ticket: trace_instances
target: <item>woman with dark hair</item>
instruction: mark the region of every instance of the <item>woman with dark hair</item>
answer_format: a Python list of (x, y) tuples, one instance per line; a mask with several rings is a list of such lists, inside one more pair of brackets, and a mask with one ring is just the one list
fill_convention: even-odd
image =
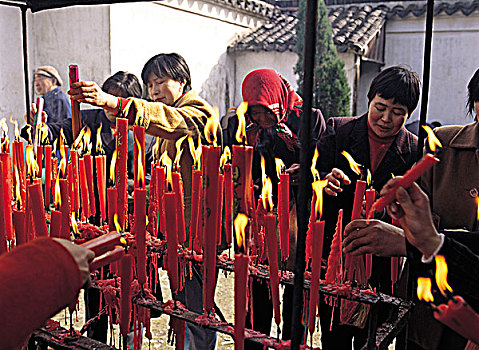
[[(355, 161), (371, 171), (372, 177), (372, 186), (379, 192), (392, 175), (402, 175), (415, 163), (417, 156), (417, 137), (405, 129), (404, 124), (416, 107), (419, 100), (420, 90), (420, 81), (417, 74), (405, 67), (396, 66), (388, 68), (377, 74), (371, 83), (368, 95), (368, 110), (363, 116), (330, 118), (327, 123), (327, 128), (317, 146), (319, 151), (318, 169), (329, 181), (324, 191), (329, 195), (324, 197), (323, 216), (325, 223), (325, 240), (323, 246), (323, 256), (328, 257), (339, 210), (344, 209), (344, 226), (351, 218), (355, 186), (351, 184), (360, 178), (351, 169), (346, 159), (341, 153), (346, 150)], [(324, 302), (320, 307), (320, 318), (322, 333), (322, 344), (324, 349), (351, 349), (353, 336), (354, 338), (354, 348), (360, 348), (366, 340), (367, 332), (357, 326), (364, 327), (365, 317), (359, 317), (355, 320), (349, 320), (342, 325), (339, 321), (338, 308), (332, 308)], [(389, 260), (384, 262), (379, 256), (373, 256), (373, 271), (369, 283), (383, 292), (391, 294)], [(404, 237), (401, 230), (380, 220), (371, 220), (371, 227), (377, 229), (385, 227), (392, 233), (384, 237)], [(374, 242), (381, 244), (388, 241), (380, 238)], [(331, 320), (333, 309), (335, 313), (333, 323)], [(355, 280), (360, 278), (355, 274)], [(385, 315), (380, 312), (380, 317)]]
[[(159, 155), (166, 151), (171, 160), (176, 158), (176, 141), (183, 136), (192, 136), (195, 142), (200, 138), (204, 141), (203, 132), (207, 119), (214, 116), (213, 108), (195, 92), (191, 88), (191, 80), (189, 68), (183, 57), (175, 53), (155, 55), (145, 64), (141, 75), (143, 82), (148, 87), (148, 94), (153, 102), (137, 98), (130, 98), (118, 97), (104, 91), (94, 82), (83, 81), (73, 84), (68, 92), (73, 100), (98, 106), (109, 112), (107, 115), (112, 122), (118, 117), (127, 117), (131, 126), (135, 125), (145, 127), (146, 133), (160, 138)], [(191, 201), (191, 172), (193, 160), (188, 148), (186, 141), (183, 145), (185, 149), (182, 155), (180, 163), (184, 188), (185, 222), (190, 223)], [(214, 349), (216, 342), (216, 333), (212, 331), (199, 327), (188, 325), (188, 329), (191, 333), (190, 342), (190, 348)], [(186, 296), (185, 304), (193, 311), (202, 312), (201, 282), (196, 279), (187, 279), (185, 291)]]

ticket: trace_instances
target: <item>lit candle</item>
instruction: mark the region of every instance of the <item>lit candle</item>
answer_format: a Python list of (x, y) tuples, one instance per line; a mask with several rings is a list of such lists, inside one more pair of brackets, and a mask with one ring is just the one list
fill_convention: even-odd
[(49, 208), (51, 199), (51, 195), (52, 173), (52, 146), (50, 145), (46, 145), (44, 146), (45, 156), (45, 197), (44, 195), (45, 202), (45, 208)]
[(226, 243), (228, 246), (232, 244), (233, 212), (233, 187), (232, 168), (231, 164), (225, 164), (224, 168), (224, 172), (225, 180), (224, 178), (225, 187), (224, 185), (225, 195), (225, 202), (224, 200), (225, 208), (226, 233)]
[[(145, 128), (138, 126), (133, 126), (133, 137), (135, 141), (133, 142), (134, 160), (134, 186), (137, 187), (139, 186), (138, 172), (139, 162), (138, 158), (141, 157), (141, 164), (145, 164), (145, 156), (144, 152), (145, 138)], [(143, 145), (143, 152), (140, 151), (140, 146)]]
[(176, 228), (177, 230), (176, 213), (176, 196), (174, 192), (165, 192), (164, 196), (165, 210), (166, 217), (169, 218), (166, 224), (167, 248), (167, 270), (170, 282), (170, 288), (174, 296), (178, 291), (178, 251), (177, 253), (178, 246), (177, 235)]
[(239, 213), (234, 222), (236, 239), (237, 243), (238, 251), (235, 255), (234, 264), (234, 271), (235, 275), (234, 284), (234, 288), (235, 296), (234, 300), (235, 316), (234, 330), (235, 350), (244, 350), (245, 324), (245, 320), (247, 305), (249, 261), (249, 256), (245, 252), (245, 230), (248, 223), (248, 219), (246, 215)]
[(196, 243), (197, 244), (200, 236), (198, 230), (197, 231), (198, 225), (198, 218), (200, 215), (201, 210), (200, 205), (201, 201), (200, 198), (201, 176), (201, 170), (196, 170), (193, 165), (192, 170), (192, 200), (190, 222), (190, 234), (193, 247)]
[(121, 226), (125, 228), (125, 223), (127, 218), (128, 206), (127, 198), (128, 194), (127, 189), (127, 168), (128, 146), (128, 119), (122, 118), (116, 118), (116, 142), (117, 159), (116, 174), (117, 202), (117, 207), (118, 219)]
[(107, 219), (106, 210), (106, 183), (107, 179), (106, 170), (106, 158), (104, 150), (102, 145), (102, 141), (101, 134), (102, 124), (100, 124), (96, 134), (96, 152), (95, 161), (97, 177), (97, 185), (99, 197), (99, 201), (101, 221), (103, 223)]
[(25, 167), (25, 163), (23, 145), (21, 141), (16, 140), (13, 142), (14, 156), (15, 154), (14, 163), (18, 169), (19, 173), (20, 188), (21, 194), (21, 199), (24, 206), (26, 202), (26, 184)]
[(84, 158), (83, 157), (78, 160), (79, 179), (80, 185), (81, 205), (82, 209), (82, 213), (87, 219), (90, 215), (90, 207), (88, 189), (87, 178), (85, 170)]
[(13, 242), (15, 237), (13, 224), (12, 217), (12, 208), (11, 204), (13, 199), (12, 197), (13, 191), (13, 176), (11, 164), (11, 160), (8, 142), (8, 137), (6, 137), (2, 146), (2, 153), (0, 153), (0, 160), (3, 164), (2, 175), (2, 199), (4, 203), (3, 214), (3, 223), (0, 224), (3, 226), (5, 235), (7, 240)]
[(204, 270), (203, 281), (203, 308), (207, 314), (214, 311), (214, 296), (216, 281), (216, 234), (219, 217), (218, 216), (218, 180), (221, 148), (216, 145), (216, 128), (217, 126), (215, 117), (209, 117), (205, 127), (205, 135), (208, 142), (212, 142), (214, 146), (202, 146), (202, 153), (203, 157), (202, 168), (203, 186), (202, 184), (203, 194), (203, 229), (202, 233), (203, 237), (203, 266)]
[(186, 233), (184, 211), (184, 204), (183, 187), (183, 183), (179, 172), (172, 172), (173, 187), (173, 191), (176, 196), (176, 212), (177, 222), (178, 242), (183, 244), (186, 240)]
[(79, 169), (78, 154), (77, 150), (70, 150), (71, 177), (72, 183), (71, 182), (72, 190), (72, 206), (71, 211), (78, 212), (80, 208), (80, 194), (79, 173)]
[[(95, 198), (93, 182), (93, 163), (92, 158), (90, 154), (85, 154), (83, 158), (84, 161), (85, 175), (87, 182), (87, 188), (89, 200), (89, 214), (91, 214), (86, 217), (93, 215), (96, 215), (96, 211)], [(97, 181), (99, 184), (99, 180), (97, 176)]]
[(144, 161), (144, 137), (143, 140), (143, 144), (140, 144), (140, 140), (134, 136), (135, 143), (137, 147), (137, 156), (136, 158), (138, 162), (137, 167), (137, 186), (134, 190), (134, 206), (135, 224), (134, 226), (137, 250), (137, 271), (138, 281), (142, 287), (146, 282), (146, 193), (145, 184)]
[(61, 237), (62, 216), (61, 207), (61, 196), (60, 179), (61, 178), (57, 177), (54, 188), (54, 209), (51, 210), (50, 233), (50, 237)]

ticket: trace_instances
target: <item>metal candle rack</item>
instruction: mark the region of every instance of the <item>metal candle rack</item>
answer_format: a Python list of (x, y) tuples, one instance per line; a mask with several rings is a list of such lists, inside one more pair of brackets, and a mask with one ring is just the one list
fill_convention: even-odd
[[(342, 285), (332, 285), (320, 284), (319, 292), (324, 295), (370, 304), (370, 310), (368, 334), (368, 342), (361, 350), (378, 349), (388, 349), (388, 345), (396, 338), (407, 324), (407, 319), (413, 305), (413, 302), (380, 293), (373, 293), (352, 288)], [(54, 349), (115, 349), (102, 343), (80, 336), (69, 336), (69, 332), (60, 327), (54, 330), (42, 328), (32, 334), (31, 342), (48, 345)], [(202, 321), (201, 314), (185, 309), (164, 307), (162, 301), (148, 299), (138, 297), (133, 299), (133, 303), (169, 316), (219, 332), (233, 336), (234, 332), (234, 325), (218, 320), (207, 322)], [(249, 329), (245, 329), (245, 339), (274, 348), (282, 345), (281, 340)], [(269, 281), (269, 271), (267, 266), (258, 264), (250, 270), (250, 277)], [(234, 260), (223, 254), (217, 259), (217, 268), (230, 272), (234, 272)], [(388, 320), (378, 326), (378, 307), (381, 303), (387, 305), (391, 308), (391, 315)], [(294, 274), (289, 271), (280, 271), (280, 285), (294, 285)], [(179, 254), (184, 259), (191, 261), (196, 265), (202, 264), (190, 255), (186, 254), (184, 250), (180, 250)], [(165, 246), (158, 248), (148, 247), (148, 253), (165, 254)], [(304, 282), (304, 290), (310, 290), (310, 282), (307, 278)]]

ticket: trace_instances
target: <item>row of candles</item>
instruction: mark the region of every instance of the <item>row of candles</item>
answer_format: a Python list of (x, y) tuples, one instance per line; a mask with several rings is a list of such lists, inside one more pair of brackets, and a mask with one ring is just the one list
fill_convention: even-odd
[[(102, 223), (107, 219), (105, 208), (108, 201), (108, 222), (113, 232), (113, 215), (117, 214), (120, 228), (126, 228), (127, 210), (127, 185), (126, 170), (128, 123), (127, 119), (117, 118), (117, 150), (112, 165), (116, 175), (110, 188), (106, 189), (106, 159), (101, 153), (100, 134), (98, 130), (97, 156), (92, 159), (88, 130), (84, 128), (70, 153), (67, 173), (67, 146), (60, 144), (61, 158), (57, 174), (58, 161), (50, 145), (36, 145), (36, 163), (32, 144), (26, 147), (27, 173), (24, 167), (22, 143), (17, 139), (13, 143), (13, 172), (11, 166), (7, 137), (2, 144), (0, 156), (0, 169), (4, 175), (1, 180), (5, 221), (1, 231), (11, 243), (14, 239), (13, 225), (17, 236), (17, 245), (36, 236), (49, 235), (43, 206), (49, 207), (51, 184), (54, 188), (54, 208), (51, 212), (50, 236), (70, 238), (70, 214), (80, 210), (84, 218), (96, 214), (93, 186), (93, 160), (96, 166), (100, 208)], [(249, 259), (249, 250), (254, 248), (256, 253), (263, 251), (261, 232), (266, 237), (266, 250), (269, 262), (271, 288), (276, 323), (280, 324), (278, 264), (276, 240), (277, 222), (271, 199), (271, 181), (264, 176), (262, 202), (264, 214), (256, 208), (253, 200), (251, 172), (253, 149), (245, 142), (244, 115), (247, 107), (244, 103), (238, 109), (239, 126), (237, 134), (238, 145), (233, 146), (232, 157), (227, 150), (221, 156), (221, 147), (216, 144), (215, 131), (218, 125), (217, 119), (210, 117), (204, 132), (209, 145), (195, 145), (192, 139), (188, 138), (189, 148), (195, 162), (192, 171), (192, 200), (189, 249), (203, 251), (204, 275), (204, 309), (207, 314), (213, 312), (216, 264), (216, 245), (220, 240), (220, 226), (223, 209), (226, 217), (226, 244), (232, 244), (232, 219), (242, 212), (248, 218), (244, 227), (244, 238), (238, 246), (235, 262), (235, 270), (244, 269), (244, 259)], [(158, 232), (166, 233), (168, 244), (168, 272), (171, 288), (174, 294), (179, 290), (177, 244), (186, 242), (185, 221), (183, 207), (183, 190), (179, 164), (184, 138), (177, 143), (176, 158), (173, 164), (167, 155), (153, 161), (148, 216), (153, 222), (152, 235), (156, 236)], [(142, 286), (146, 281), (146, 193), (144, 175), (144, 128), (134, 126), (135, 184), (135, 217), (134, 230), (137, 248), (137, 276)], [(315, 197), (311, 218), (309, 248), (312, 271), (311, 295), (317, 296), (318, 292), (324, 223), (321, 219), (320, 204), (325, 181), (314, 181)], [(287, 259), (289, 250), (289, 178), (279, 163), (278, 213), (281, 259)], [(367, 212), (371, 212), (371, 206), (380, 209), (380, 203), (372, 204), (375, 197), (374, 189), (366, 190), (366, 183), (360, 179), (356, 184), (352, 220), (360, 217), (363, 200), (365, 196)], [(42, 194), (40, 174), (43, 152), (45, 152), (45, 195)], [(310, 303), (310, 326), (314, 324), (317, 300), (315, 296)], [(346, 265), (361, 266), (362, 261), (346, 257)], [(245, 271), (237, 272), (238, 285), (245, 285)], [(368, 255), (366, 259), (366, 282), (371, 272), (371, 259)], [(9, 213), (12, 209), (13, 175), (16, 196), (13, 212)], [(244, 307), (238, 311), (238, 317), (244, 320)], [(122, 270), (131, 264), (121, 262)], [(243, 287), (237, 292), (244, 294), (247, 289)], [(424, 171), (424, 165), (414, 176)], [(132, 259), (127, 255), (123, 260)], [(234, 299), (243, 300), (242, 296)], [(233, 172), (235, 179), (233, 187)]]

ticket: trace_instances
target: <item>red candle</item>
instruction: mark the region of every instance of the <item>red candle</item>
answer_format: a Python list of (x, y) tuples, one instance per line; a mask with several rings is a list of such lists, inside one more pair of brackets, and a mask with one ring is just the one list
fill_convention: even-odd
[(117, 209), (118, 220), (121, 227), (125, 227), (125, 223), (127, 218), (128, 205), (127, 198), (127, 167), (128, 145), (128, 119), (124, 118), (117, 118), (116, 123), (117, 141), (116, 148), (117, 154), (116, 173), (117, 199)]
[(92, 250), (97, 257), (102, 254), (106, 251), (110, 250), (116, 245), (120, 245), (122, 235), (118, 232), (112, 232), (105, 234), (90, 240), (80, 245), (83, 247)]
[[(73, 192), (72, 201), (72, 206), (71, 211), (78, 212), (80, 208), (80, 192), (79, 169), (78, 154), (76, 150), (70, 150), (70, 155), (72, 179), (72, 194)], [(69, 171), (70, 173), (70, 168)]]
[(264, 222), (269, 268), (270, 276), (270, 280), (271, 296), (273, 305), (275, 322), (278, 326), (281, 321), (280, 305), (279, 298), (279, 288), (278, 265), (277, 239), (276, 236), (276, 218), (273, 214), (264, 215)]
[(15, 157), (14, 162), (18, 170), (19, 174), (21, 197), (24, 206), (26, 202), (26, 187), (25, 164), (25, 160), (24, 156), (23, 143), (19, 141), (13, 141), (13, 148)]
[[(375, 190), (373, 189), (368, 189), (365, 194), (366, 202), (366, 213), (368, 213), (372, 206), (374, 202), (375, 198)], [(372, 270), (372, 254), (368, 253), (365, 255), (366, 263), (366, 278), (369, 280), (371, 276)]]
[(162, 234), (166, 234), (166, 222), (164, 206), (164, 200), (163, 198), (165, 190), (165, 168), (163, 167), (159, 167), (158, 173), (157, 184), (158, 184), (157, 189), (158, 209), (159, 229)]
[(97, 183), (99, 196), (99, 200), (101, 219), (103, 223), (106, 219), (106, 159), (105, 155), (97, 155), (95, 158), (96, 167), (97, 175)]
[[(35, 131), (37, 131), (36, 128), (38, 124), (39, 126), (42, 122), (42, 115), (44, 107), (44, 99), (41, 97), (37, 97), (36, 101), (37, 111), (37, 112), (34, 117), (35, 117), (34, 121), (31, 124), (35, 127)], [(35, 137), (36, 138), (40, 137), (40, 135), (36, 135), (38, 134), (36, 132)]]
[(216, 232), (219, 218), (217, 209), (218, 191), (219, 191), (218, 182), (219, 169), (221, 148), (212, 146), (202, 146), (203, 168), (202, 166), (203, 176), (203, 233), (203, 261), (204, 265), (203, 286), (203, 308), (207, 314), (214, 310), (214, 295), (216, 280)]
[[(7, 240), (5, 227), (4, 222), (4, 216), (5, 208), (8, 204), (8, 203), (2, 200), (0, 203), (0, 220), (3, 222), (0, 222), (0, 254), (7, 252)], [(3, 198), (4, 188), (7, 187), (5, 182), (2, 178), (2, 181), (0, 181), (0, 189), (2, 193)], [(4, 164), (1, 160), (0, 162), (0, 169), (2, 174), (3, 174)]]
[(317, 310), (319, 306), (318, 302), (319, 298), (319, 282), (321, 269), (322, 251), (323, 247), (324, 227), (324, 221), (317, 221), (312, 224), (312, 246), (313, 244), (312, 261), (310, 295), (309, 314), (308, 327), (310, 334), (313, 334), (315, 326), (315, 321)]
[(50, 237), (56, 237), (60, 239), (61, 235), (62, 213), (60, 211), (56, 210), (51, 210), (51, 214), (50, 233)]
[(114, 221), (114, 215), (118, 212), (116, 211), (117, 199), (117, 189), (115, 188), (108, 188), (107, 191), (108, 212), (108, 219), (109, 231), (115, 231), (116, 229)]
[(84, 158), (80, 158), (78, 161), (78, 165), (80, 185), (81, 204), (83, 216), (84, 214), (87, 219), (90, 215), (90, 208), (88, 188), (87, 178), (85, 170)]
[(281, 257), (283, 260), (289, 258), (289, 174), (280, 174), (280, 181), (278, 185), (278, 216), (280, 233), (280, 237)]
[(3, 222), (0, 224), (3, 226), (5, 235), (7, 240), (12, 241), (15, 239), (12, 217), (12, 209), (11, 202), (12, 204), (13, 184), (13, 177), (11, 164), (10, 157), (10, 153), (0, 153), (0, 160), (3, 164), (2, 171), (2, 199), (4, 203), (3, 213), (4, 215)]
[(67, 179), (59, 179), (61, 195), (61, 203), (60, 210), (62, 214), (61, 227), (61, 232), (60, 237), (65, 239), (70, 240), (70, 213), (71, 209), (70, 200), (70, 193), (69, 189), (70, 185)]
[(173, 187), (173, 191), (175, 194), (177, 203), (176, 210), (178, 237), (178, 242), (183, 244), (186, 240), (186, 231), (185, 226), (184, 207), (183, 184), (180, 173), (178, 172), (172, 172)]
[(43, 206), (44, 202), (41, 183), (39, 180), (27, 185), (28, 195), (31, 207), (32, 216), (36, 234), (37, 237), (48, 237), (48, 228), (46, 222), (45, 211)]
[[(72, 127), (73, 139), (76, 139), (82, 127), (80, 111), (80, 103), (72, 100), (71, 102), (72, 122)], [(74, 83), (79, 81), (79, 72), (78, 65), (72, 65), (69, 65), (69, 81), (71, 86)]]
[(249, 214), (252, 206), (253, 199), (251, 195), (252, 171), (252, 164), (253, 148), (249, 146), (245, 146), (233, 145), (232, 150), (232, 170), (235, 175), (234, 178), (234, 217), (240, 212)]
[(51, 196), (52, 171), (52, 146), (50, 145), (46, 145), (44, 146), (45, 156), (45, 193), (44, 197), (45, 201), (45, 208), (49, 208), (50, 204)]
[(95, 257), (95, 259), (94, 260), (90, 262), (89, 266), (90, 272), (95, 272), (93, 271), (97, 270), (102, 267), (117, 261), (121, 259), (125, 254), (125, 250), (122, 246), (118, 246), (113, 249), (114, 250), (109, 251), (102, 255)]
[(216, 235), (216, 240), (217, 244), (221, 244), (221, 233), (223, 206), (223, 196), (224, 180), (224, 176), (225, 175), (222, 174), (218, 175), (218, 189), (217, 212), (218, 218), (217, 222)]
[(197, 244), (200, 237), (198, 230), (198, 218), (201, 213), (201, 206), (200, 208), (201, 202), (200, 198), (201, 176), (201, 170), (196, 170), (193, 166), (192, 171), (192, 193), (191, 198), (192, 198), (190, 222), (190, 232), (191, 238), (193, 245)]
[[(42, 177), (43, 161), (43, 146), (37, 145), (36, 152), (36, 158), (39, 169), (39, 171), (38, 173), (40, 178)], [(40, 135), (37, 136), (40, 137)]]
[(358, 219), (361, 217), (361, 213), (363, 204), (363, 200), (365, 193), (366, 186), (366, 182), (359, 179), (356, 183), (356, 187), (354, 197), (353, 207), (352, 212), (351, 221)]
[(224, 203), (225, 207), (226, 234), (226, 242), (228, 246), (232, 243), (233, 213), (233, 185), (232, 172), (232, 168), (231, 164), (224, 164), (224, 181), (225, 199)]
[(51, 185), (54, 186), (58, 173), (58, 159), (55, 157), (54, 156), (51, 160), (52, 177), (51, 178)]
[(164, 194), (165, 214), (168, 219), (166, 223), (167, 249), (167, 270), (170, 282), (170, 287), (173, 294), (176, 295), (178, 288), (178, 245), (176, 214), (176, 194), (173, 192), (167, 192)]
[(132, 281), (132, 267), (134, 259), (132, 255), (128, 254), (121, 258), (120, 263), (120, 275), (121, 279), (120, 290), (120, 332), (125, 338), (129, 332), (129, 328), (131, 309), (131, 293), (130, 289)]
[(149, 224), (150, 228), (146, 228), (150, 233), (152, 237), (157, 237), (158, 219), (158, 201), (157, 197), (158, 195), (157, 184), (158, 170), (155, 165), (155, 162), (151, 162), (151, 173), (149, 193), (149, 197), (148, 214)]
[(135, 164), (134, 173), (134, 179), (135, 187), (138, 187), (138, 159), (140, 155), (141, 160), (141, 164), (145, 164), (145, 156), (144, 152), (145, 146), (145, 128), (138, 126), (133, 126), (133, 134), (134, 140), (133, 144), (134, 156), (134, 166)]
[(235, 277), (234, 281), (235, 303), (234, 307), (235, 309), (234, 337), (235, 343), (235, 349), (240, 350), (244, 350), (245, 324), (245, 317), (247, 310), (248, 280), (249, 266), (249, 256), (245, 254), (245, 231), (248, 221), (247, 215), (239, 214), (235, 219), (234, 223), (236, 240), (238, 249), (238, 253), (235, 254), (234, 265), (234, 269)]
[[(89, 199), (89, 211), (90, 215), (96, 215), (96, 210), (95, 199), (93, 181), (93, 167), (92, 158), (90, 154), (85, 154), (83, 158), (84, 160), (85, 173), (87, 182), (87, 187)], [(97, 180), (98, 182), (98, 177)]]
[(367, 216), (369, 219), (372, 215), (373, 211), (381, 211), (389, 204), (395, 199), (396, 192), (399, 187), (407, 188), (423, 174), (440, 160), (431, 154), (425, 154), (423, 158), (404, 174), (404, 176), (394, 184), (394, 187), (390, 189), (387, 193), (378, 199), (374, 204), (371, 210), (368, 212)]
[[(134, 205), (135, 225), (134, 225), (136, 241), (137, 253), (137, 271), (138, 281), (142, 286), (146, 281), (146, 212), (146, 189), (138, 187), (134, 189)], [(141, 174), (142, 170), (140, 170), (140, 178), (139, 186), (144, 186), (144, 179), (140, 179), (145, 175)]]
[(26, 218), (24, 210), (13, 210), (13, 221), (15, 229), (16, 237), (16, 246), (26, 243), (27, 241), (26, 233), (25, 228), (25, 222)]
[(434, 312), (434, 317), (452, 329), (466, 338), (469, 339), (475, 343), (479, 343), (479, 316), (465, 301), (461, 296), (454, 296), (455, 302), (449, 300), (447, 305), (443, 304), (439, 305), (440, 312)]

